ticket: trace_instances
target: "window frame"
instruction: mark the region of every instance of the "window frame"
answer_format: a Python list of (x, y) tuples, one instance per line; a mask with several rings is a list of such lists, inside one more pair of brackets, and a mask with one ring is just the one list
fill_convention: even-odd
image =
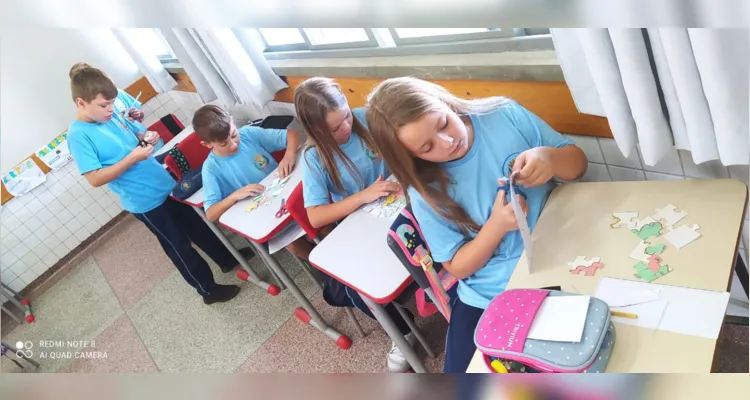
[(511, 28), (487, 28), (491, 30), (484, 32), (463, 33), (438, 35), (415, 37), (401, 37), (398, 35), (397, 28), (387, 28), (391, 35), (397, 46), (410, 45), (437, 43), (458, 42), (474, 40), (507, 38), (520, 36), (518, 30)]
[(298, 51), (312, 51), (327, 50), (344, 49), (367, 48), (377, 47), (379, 45), (371, 28), (359, 28), (364, 30), (368, 38), (368, 41), (363, 41), (339, 43), (319, 44), (313, 44), (305, 30), (310, 28), (297, 28), (305, 43), (299, 43), (279, 45), (270, 45), (266, 40), (259, 28), (254, 28), (261, 39), (265, 47), (264, 54), (272, 53)]

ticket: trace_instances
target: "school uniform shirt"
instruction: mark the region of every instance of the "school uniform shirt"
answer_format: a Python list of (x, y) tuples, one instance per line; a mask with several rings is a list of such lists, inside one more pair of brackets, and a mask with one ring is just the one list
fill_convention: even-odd
[[(346, 165), (340, 158), (336, 157), (336, 166), (339, 172), (344, 190), (343, 194), (337, 192), (316, 148), (307, 149), (302, 159), (303, 177), (303, 193), (305, 207), (309, 207), (330, 204), (329, 192), (334, 203), (342, 200), (365, 189), (377, 180), (381, 174), (385, 180), (390, 174), (381, 156), (373, 152), (358, 135), (352, 132), (347, 142), (338, 146), (350, 159), (361, 176), (362, 184), (360, 185), (356, 175), (352, 175)], [(351, 113), (367, 128), (365, 116), (365, 108), (354, 108)]]
[[(523, 152), (532, 148), (545, 146), (557, 148), (573, 144), (571, 140), (555, 131), (542, 120), (515, 102), (510, 101), (493, 112), (481, 115), (470, 115), (474, 130), (474, 140), (468, 152), (463, 158), (441, 164), (454, 183), (448, 185), (449, 196), (464, 208), (473, 221), (482, 226), (486, 223), (492, 212), (497, 193), (497, 178), (510, 176), (515, 159)], [(524, 249), (519, 230), (515, 230), (506, 234), (500, 244), (486, 264), (468, 278), (459, 281), (458, 296), (465, 304), (484, 309), (494, 297), (504, 290)], [(472, 231), (467, 238), (454, 222), (446, 220), (434, 211), (414, 188), (408, 188), (414, 214), (436, 261), (445, 262), (452, 260), (459, 248), (477, 235)], [(527, 219), (529, 227), (533, 230), (548, 197), (555, 185), (551, 182), (532, 188), (519, 187), (527, 197), (528, 210)]]
[[(129, 109), (134, 107), (138, 109), (142, 107), (141, 101), (136, 101), (130, 94), (118, 88), (118, 93), (114, 103), (114, 112), (120, 115), (126, 114), (122, 121), (133, 134), (145, 133), (147, 131), (147, 127), (140, 122), (127, 120), (127, 112)], [(156, 153), (160, 148), (164, 146), (164, 141), (160, 138), (158, 142), (154, 146), (154, 153)]]
[[(89, 123), (75, 120), (70, 126), (68, 132), (69, 148), (82, 175), (95, 170), (112, 166), (127, 156), (139, 143), (137, 137), (127, 128), (123, 117), (115, 112), (110, 120), (105, 123)], [(145, 213), (162, 204), (173, 189), (175, 182), (168, 173), (152, 156), (148, 159), (135, 163), (107, 186), (119, 196), (123, 209), (132, 213)]]
[(270, 153), (284, 149), (287, 145), (287, 129), (266, 129), (254, 126), (244, 126), (238, 130), (240, 138), (239, 148), (235, 154), (224, 157), (211, 152), (202, 167), (203, 188), (205, 198), (204, 207), (207, 211), (211, 206), (223, 200), (237, 190), (249, 184), (258, 183), (279, 166)]

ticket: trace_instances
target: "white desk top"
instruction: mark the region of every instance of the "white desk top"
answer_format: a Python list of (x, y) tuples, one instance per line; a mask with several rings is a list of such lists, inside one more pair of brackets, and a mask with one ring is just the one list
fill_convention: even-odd
[[(287, 199), (296, 186), (301, 183), (302, 173), (299, 160), (280, 194), (269, 204), (259, 207), (249, 213), (245, 211), (252, 199), (248, 198), (239, 201), (223, 214), (219, 220), (220, 224), (258, 243), (263, 243), (267, 241), (292, 219), (291, 215), (287, 214), (278, 219), (275, 214), (280, 210), (282, 199)], [(268, 186), (276, 177), (276, 169), (259, 183)]]
[(203, 189), (201, 188), (192, 195), (186, 199), (182, 200), (175, 198), (175, 200), (185, 203), (192, 206), (202, 208), (203, 206), (204, 200)]
[(326, 237), (315, 247), (310, 255), (310, 262), (317, 268), (378, 303), (386, 303), (392, 301), (412, 280), (409, 273), (387, 244), (387, 234), (393, 220), (377, 217), (359, 209), (346, 218)]
[(153, 156), (157, 156), (163, 154), (171, 149), (183, 140), (192, 133), (194, 132), (192, 125), (188, 125), (177, 135), (173, 139), (166, 143), (158, 151), (154, 152)]

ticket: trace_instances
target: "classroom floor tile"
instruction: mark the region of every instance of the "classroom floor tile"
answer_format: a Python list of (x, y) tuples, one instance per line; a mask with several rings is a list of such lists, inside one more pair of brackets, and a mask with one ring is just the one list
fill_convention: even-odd
[[(76, 351), (80, 349), (68, 346), (68, 341), (91, 340), (113, 323), (123, 312), (118, 301), (93, 258), (89, 257), (67, 276), (38, 298), (31, 306), (37, 320), (32, 324), (24, 324), (9, 332), (4, 332), (3, 340), (13, 344), (19, 341), (31, 341), (34, 345), (33, 349), (35, 359), (41, 363), (40, 372), (54, 372), (69, 361), (65, 358), (39, 359), (40, 341), (62, 341), (62, 346), (55, 346), (44, 348), (44, 353)], [(16, 368), (14, 364), (3, 362), (3, 371), (7, 367)]]
[(739, 372), (748, 373), (750, 367), (748, 357), (748, 353), (750, 350), (748, 343), (748, 326), (735, 325), (725, 324), (718, 339), (716, 349), (716, 362), (712, 372), (737, 373)]
[[(386, 357), (391, 347), (391, 340), (377, 323), (359, 311), (354, 312), (367, 336), (363, 338), (359, 335), (344, 309), (328, 306), (319, 292), (313, 299), (313, 303), (326, 321), (341, 333), (347, 335), (352, 341), (352, 346), (347, 350), (339, 349), (332, 340), (316, 329), (294, 318), (290, 319), (235, 372), (242, 373), (294, 372), (301, 373), (387, 373)], [(417, 318), (417, 323), (438, 356), (433, 359), (426, 358), (424, 351), (419, 349), (427, 368), (431, 372), (441, 372), (444, 358), (443, 354), (445, 331), (447, 323), (440, 315), (434, 315), (428, 318)]]
[(173, 264), (162, 249), (157, 239), (144, 224), (132, 217), (124, 221), (112, 239), (105, 243), (93, 252), (94, 257), (125, 311), (130, 308), (149, 292), (160, 282), (176, 270)]
[(91, 359), (83, 358), (73, 360), (61, 368), (58, 372), (81, 373), (141, 373), (158, 372), (157, 368), (127, 315), (123, 314), (109, 327), (93, 340), (93, 347), (85, 350), (106, 353), (106, 358)]
[[(186, 284), (177, 271), (171, 275), (127, 312), (160, 371), (172, 372), (213, 372), (228, 373), (233, 371), (270, 337), (291, 316), (296, 303), (287, 290), (274, 297), (248, 282), (242, 282), (231, 273), (223, 274), (212, 264), (216, 282), (239, 284), (242, 289), (236, 298), (229, 302), (206, 306), (195, 290)], [(304, 276), (297, 283), (305, 290), (310, 290), (311, 282)], [(254, 258), (251, 263), (256, 265), (256, 271), (259, 261)]]

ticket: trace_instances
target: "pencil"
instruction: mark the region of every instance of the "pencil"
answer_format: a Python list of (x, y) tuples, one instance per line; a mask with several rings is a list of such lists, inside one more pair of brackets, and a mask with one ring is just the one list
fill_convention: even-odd
[(614, 316), (620, 317), (633, 319), (637, 319), (638, 318), (637, 314), (623, 312), (617, 311), (611, 311), (611, 315)]

